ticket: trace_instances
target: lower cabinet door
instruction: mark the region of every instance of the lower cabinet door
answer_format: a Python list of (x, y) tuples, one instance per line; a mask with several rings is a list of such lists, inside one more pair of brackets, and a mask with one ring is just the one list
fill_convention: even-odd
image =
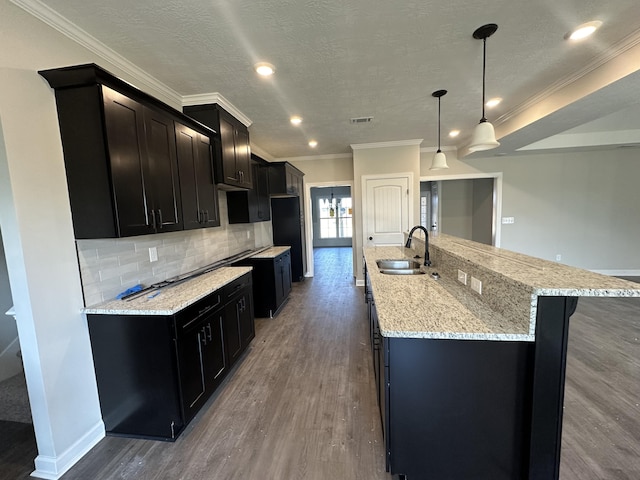
[(204, 324), (203, 331), (204, 338), (203, 359), (205, 386), (205, 390), (210, 394), (218, 385), (221, 381), (226, 371), (226, 361), (224, 353), (223, 316), (222, 310), (208, 318)]
[(188, 420), (192, 418), (204, 402), (205, 390), (205, 372), (203, 358), (206, 339), (205, 328), (203, 322), (198, 322), (195, 326), (191, 328), (178, 338), (177, 344), (178, 348), (178, 356), (183, 406), (185, 416)]
[(241, 304), (239, 298), (228, 303), (225, 308), (224, 321), (224, 337), (228, 363), (230, 367), (237, 359), (242, 351), (242, 339), (240, 327), (240, 312)]
[(252, 296), (251, 289), (246, 289), (239, 301), (239, 307), (238, 312), (242, 349), (244, 350), (246, 347), (255, 336), (255, 329), (254, 316), (251, 298)]

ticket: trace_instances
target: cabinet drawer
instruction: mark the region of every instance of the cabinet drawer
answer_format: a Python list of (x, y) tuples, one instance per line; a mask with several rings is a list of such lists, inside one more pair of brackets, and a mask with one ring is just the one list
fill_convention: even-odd
[(183, 332), (190, 326), (203, 317), (211, 313), (219, 307), (223, 307), (223, 289), (218, 290), (181, 311), (176, 318), (176, 326), (179, 335)]
[(247, 273), (226, 285), (223, 289), (223, 302), (225, 303), (243, 290), (244, 288), (252, 286), (252, 273)]

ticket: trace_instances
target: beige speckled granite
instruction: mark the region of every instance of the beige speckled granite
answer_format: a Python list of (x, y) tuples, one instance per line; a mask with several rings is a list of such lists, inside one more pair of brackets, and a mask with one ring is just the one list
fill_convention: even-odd
[(255, 254), (250, 256), (250, 258), (274, 258), (283, 253), (290, 250), (291, 246), (274, 246)]
[[(446, 338), (492, 340), (513, 340), (534, 341), (538, 296), (581, 296), (640, 297), (639, 284), (540, 259), (458, 238), (440, 234), (430, 238), (431, 271), (438, 271), (442, 278), (436, 282), (428, 275), (406, 276), (380, 274), (375, 261), (382, 258), (410, 258), (424, 253), (424, 242), (415, 237), (410, 250), (400, 247), (381, 247), (365, 248), (364, 252), (378, 311), (381, 331), (384, 336), (419, 338)], [(482, 296), (474, 292), (469, 287), (471, 275), (482, 281)], [(468, 286), (457, 282), (458, 268), (468, 273)]]
[(380, 273), (375, 260), (389, 258), (403, 258), (412, 251), (401, 247), (373, 247), (364, 249), (364, 253), (377, 311), (380, 329), (383, 336), (390, 337), (458, 339), (506, 340), (533, 341), (534, 337), (530, 334), (528, 315), (521, 317), (518, 323), (496, 312), (487, 305), (475, 294), (451, 278), (444, 276), (435, 281), (429, 274), (434, 271), (440, 272), (436, 264), (430, 268), (420, 267), (428, 273), (424, 275), (388, 275)]
[[(83, 313), (92, 314), (145, 315), (173, 315), (211, 293), (252, 270), (248, 265), (240, 267), (222, 267), (194, 278), (172, 286), (165, 287), (159, 290), (150, 291), (139, 297), (128, 300), (113, 300), (85, 308)], [(158, 292), (160, 292), (156, 297), (148, 298)]]

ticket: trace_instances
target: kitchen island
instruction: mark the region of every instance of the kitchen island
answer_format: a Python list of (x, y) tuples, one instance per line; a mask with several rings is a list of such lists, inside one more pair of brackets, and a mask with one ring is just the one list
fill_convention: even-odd
[[(384, 434), (387, 468), (391, 473), (406, 475), (407, 480), (506, 479), (557, 479), (559, 472), (564, 380), (569, 319), (576, 307), (578, 296), (640, 296), (640, 285), (445, 235), (430, 238), (431, 267), (422, 267), (423, 275), (391, 275), (382, 273), (376, 264), (377, 260), (424, 257), (424, 243), (414, 238), (413, 249), (398, 247), (373, 247), (364, 249), (374, 362)], [(438, 271), (437, 281), (431, 274)]]

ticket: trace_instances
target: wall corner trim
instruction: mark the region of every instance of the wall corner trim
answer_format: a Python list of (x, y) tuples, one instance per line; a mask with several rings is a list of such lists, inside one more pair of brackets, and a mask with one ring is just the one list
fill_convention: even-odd
[(38, 455), (34, 462), (37, 469), (30, 476), (48, 480), (57, 480), (61, 477), (105, 436), (105, 429), (103, 421), (100, 420), (84, 435), (60, 455), (55, 457), (42, 455)]

